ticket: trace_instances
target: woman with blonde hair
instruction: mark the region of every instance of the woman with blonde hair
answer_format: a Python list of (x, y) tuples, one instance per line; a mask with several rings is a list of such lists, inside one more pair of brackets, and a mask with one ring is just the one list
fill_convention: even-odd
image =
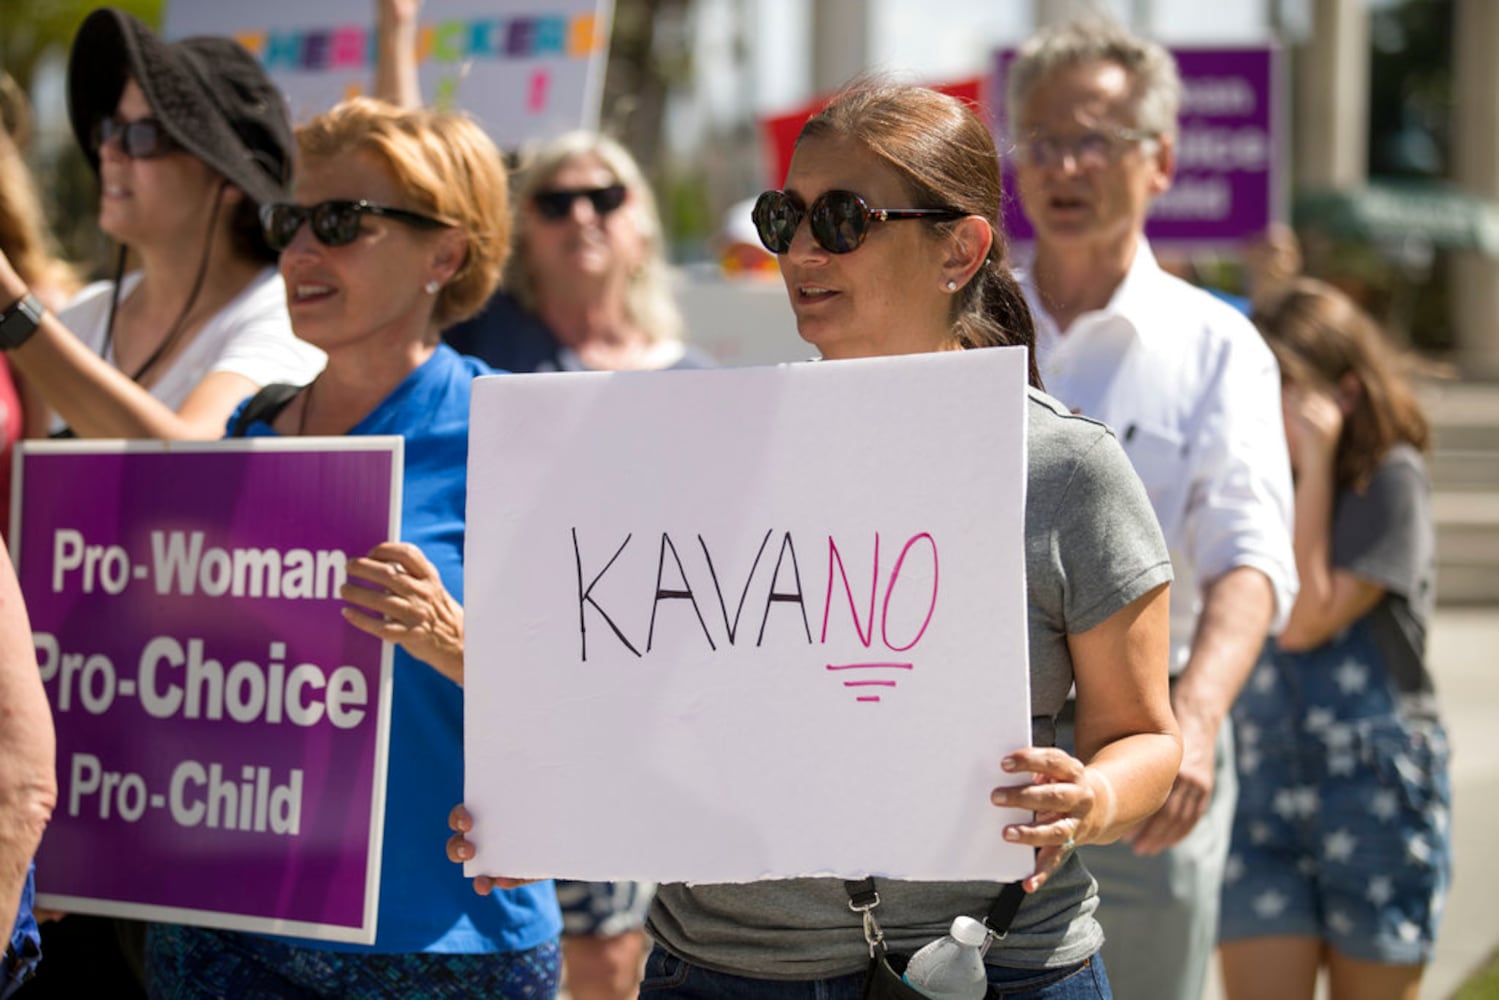
[(475, 320), (448, 332), (449, 343), (498, 367), (518, 371), (653, 369), (708, 366), (713, 362), (683, 341), (683, 321), (671, 288), (662, 227), (653, 194), (638, 164), (623, 146), (607, 136), (577, 130), (544, 143), (526, 156), (517, 176), (514, 251), (503, 282), (506, 292)]
[[(493, 291), (508, 250), (507, 189), (498, 153), (482, 131), (466, 118), (356, 98), (298, 128), (300, 162), (294, 200), (270, 203), (260, 210), (266, 240), (279, 254), (296, 335), (327, 353), (324, 372), (292, 395), (262, 393), (242, 407), (233, 424), (247, 436), (401, 435), (405, 440), (400, 538), (351, 563), (344, 592), (347, 623), (396, 643), (377, 938), (370, 947), (195, 928), (153, 925), (147, 944), (147, 987), (153, 997), (247, 996), (382, 997), (551, 996), (557, 986), (559, 913), (551, 883), (524, 887), (492, 899), (479, 898), (432, 850), (433, 828), (462, 786), (462, 689), (437, 671), (461, 655), (463, 558), (470, 386), (491, 368), (442, 344), (441, 330), (478, 309)], [(441, 602), (415, 610), (409, 588), (441, 595)]]

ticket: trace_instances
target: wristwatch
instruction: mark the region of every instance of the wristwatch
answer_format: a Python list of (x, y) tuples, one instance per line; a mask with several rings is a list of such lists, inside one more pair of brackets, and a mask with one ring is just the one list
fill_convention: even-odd
[(45, 311), (44, 307), (34, 294), (28, 292), (17, 301), (0, 313), (0, 350), (7, 351), (17, 348), (26, 342), (35, 332)]

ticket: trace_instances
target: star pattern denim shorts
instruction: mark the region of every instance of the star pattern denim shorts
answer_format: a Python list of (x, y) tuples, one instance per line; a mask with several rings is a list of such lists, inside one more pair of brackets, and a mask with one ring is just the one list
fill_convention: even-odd
[(1268, 649), (1234, 708), (1240, 794), (1222, 897), (1220, 941), (1272, 935), (1315, 936), (1353, 959), (1395, 964), (1422, 964), (1430, 960), (1451, 874), (1449, 753), (1445, 731), (1434, 716), (1407, 712), (1383, 674), (1368, 636), (1355, 631), (1317, 650), (1291, 655)]

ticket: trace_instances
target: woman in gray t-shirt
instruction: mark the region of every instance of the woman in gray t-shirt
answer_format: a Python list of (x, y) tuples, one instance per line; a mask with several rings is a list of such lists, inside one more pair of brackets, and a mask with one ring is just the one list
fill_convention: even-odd
[[(1007, 936), (992, 943), (985, 960), (991, 984), (1023, 984), (1038, 999), (1107, 995), (1106, 977), (1097, 959), (1096, 886), (1072, 850), (1077, 844), (1113, 841), (1163, 803), (1179, 766), (1181, 746), (1167, 688), (1167, 592), (1171, 571), (1165, 545), (1142, 486), (1109, 431), (1033, 390), (1029, 406), (1026, 554), (1034, 746), (1011, 751), (995, 774), (994, 804), (1035, 812), (1033, 821), (1005, 827), (1007, 840), (1036, 848), (1036, 863)], [(783, 191), (762, 193), (754, 214), (761, 240), (778, 256), (800, 334), (827, 359), (899, 355), (1033, 342), (1033, 327), (997, 229), (1001, 192), (997, 154), (986, 126), (961, 101), (917, 87), (868, 84), (844, 92), (803, 128)], [(842, 881), (795, 879), (730, 885), (664, 884), (652, 906), (647, 927), (657, 944), (647, 963), (641, 994), (668, 996), (854, 996), (863, 988), (871, 953)], [(880, 882), (875, 913), (891, 952), (908, 954), (942, 934), (959, 913), (982, 918), (1003, 888), (997, 883)], [(1077, 757), (1053, 746), (1054, 719), (1076, 684)], [(472, 824), (460, 807), (448, 855), (457, 862), (473, 856), (463, 834)], [(1037, 774), (1034, 784), (1006, 785), (1006, 775)], [(479, 891), (513, 883), (481, 877)], [(965, 419), (956, 400), (952, 419)]]
[(1302, 279), (1254, 317), (1281, 366), (1286, 433), (1295, 479), (1295, 556), (1301, 587), (1284, 630), (1269, 646), (1234, 707), (1240, 792), (1223, 895), (1221, 938), (1225, 987), (1230, 997), (1310, 995), (1321, 968), (1327, 968), (1332, 997), (1414, 997), (1431, 954), (1451, 874), (1449, 749), (1425, 660), (1425, 631), (1433, 600), (1434, 528), (1422, 451), (1427, 443), (1428, 425), (1391, 349), (1372, 320), (1345, 294), (1321, 282)]

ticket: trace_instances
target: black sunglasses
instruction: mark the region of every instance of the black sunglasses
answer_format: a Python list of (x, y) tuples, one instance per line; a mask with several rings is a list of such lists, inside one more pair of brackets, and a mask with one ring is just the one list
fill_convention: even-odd
[(549, 220), (562, 220), (570, 215), (575, 201), (579, 198), (587, 198), (598, 217), (607, 216), (621, 207), (626, 199), (627, 191), (624, 185), (616, 183), (605, 187), (595, 188), (559, 189), (538, 191), (533, 197), (533, 202), (542, 218)]
[(867, 237), (871, 223), (917, 218), (956, 219), (967, 214), (951, 209), (871, 209), (858, 194), (841, 190), (828, 191), (816, 198), (807, 210), (795, 196), (779, 190), (762, 192), (755, 204), (752, 217), (762, 244), (777, 255), (789, 252), (796, 231), (803, 217), (808, 217), (812, 236), (819, 246), (833, 254), (849, 253), (861, 246)]
[(96, 123), (93, 130), (93, 148), (96, 153), (107, 143), (118, 137), (120, 141), (120, 150), (127, 157), (134, 159), (156, 158), (181, 149), (180, 145), (172, 139), (158, 119), (149, 117), (126, 121), (113, 116), (105, 116)]
[(389, 218), (419, 228), (445, 228), (452, 224), (435, 218), (403, 209), (375, 204), (362, 200), (328, 200), (309, 207), (285, 203), (266, 204), (259, 209), (259, 216), (265, 240), (272, 250), (279, 252), (289, 246), (304, 221), (310, 222), (311, 230), (316, 240), (329, 247), (340, 247), (353, 242), (358, 236), (361, 215), (368, 214)]

